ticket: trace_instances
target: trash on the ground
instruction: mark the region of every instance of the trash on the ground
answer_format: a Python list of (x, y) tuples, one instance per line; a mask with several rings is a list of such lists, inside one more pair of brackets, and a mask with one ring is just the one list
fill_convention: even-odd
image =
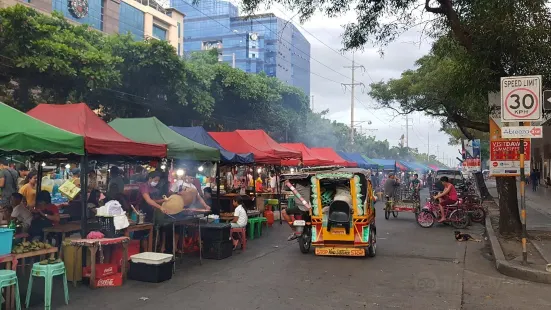
[(139, 299), (143, 301), (146, 301), (150, 298), (146, 297), (140, 297)]
[(459, 264), (459, 260), (458, 259), (454, 259), (453, 262), (453, 263), (458, 264)]

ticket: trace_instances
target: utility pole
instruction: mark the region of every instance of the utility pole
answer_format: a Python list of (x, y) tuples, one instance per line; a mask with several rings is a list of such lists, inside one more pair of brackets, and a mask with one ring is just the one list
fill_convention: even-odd
[(406, 115), (405, 120), (406, 118), (406, 123), (405, 127), (406, 131), (405, 142), (405, 147), (408, 148), (409, 146), (409, 128), (414, 126), (412, 125), (410, 125), (409, 122), (410, 118)]
[(437, 144), (436, 149), (436, 159), (438, 162), (439, 159), (439, 155), (438, 157), (439, 153), (439, 147)]
[(427, 136), (428, 140), (426, 141), (428, 141), (427, 146), (427, 162), (430, 162), (430, 134), (428, 131)]
[(352, 66), (344, 66), (344, 68), (350, 68), (352, 72), (351, 79), (351, 83), (349, 84), (342, 83), (343, 86), (350, 86), (351, 88), (351, 112), (350, 133), (350, 141), (352, 145), (354, 142), (354, 112), (355, 90), (355, 86), (366, 86), (362, 83), (356, 83), (355, 80), (355, 70), (359, 68), (363, 69), (365, 72), (365, 67), (361, 65), (359, 66), (355, 65), (354, 54), (353, 52), (352, 55)]

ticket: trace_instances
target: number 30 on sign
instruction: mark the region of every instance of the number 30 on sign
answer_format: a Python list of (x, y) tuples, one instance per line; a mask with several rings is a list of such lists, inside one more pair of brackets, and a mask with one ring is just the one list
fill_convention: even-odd
[(541, 76), (520, 76), (516, 77), (507, 77), (501, 78), (501, 102), (502, 122), (514, 122), (537, 121), (541, 121), (542, 115), (541, 96), (542, 80)]

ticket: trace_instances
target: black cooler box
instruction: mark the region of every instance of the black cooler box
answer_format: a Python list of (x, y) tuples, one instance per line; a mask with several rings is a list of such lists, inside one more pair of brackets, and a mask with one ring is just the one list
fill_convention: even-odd
[(145, 252), (131, 256), (130, 268), (128, 276), (130, 279), (138, 281), (156, 283), (163, 282), (172, 278), (174, 261), (172, 255), (160, 253)]
[(221, 242), (230, 240), (231, 224), (227, 223), (209, 223), (201, 226), (201, 238), (204, 244), (215, 242)]

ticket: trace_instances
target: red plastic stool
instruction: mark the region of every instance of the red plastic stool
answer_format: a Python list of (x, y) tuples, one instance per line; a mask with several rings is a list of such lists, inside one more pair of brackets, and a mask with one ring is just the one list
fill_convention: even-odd
[(241, 243), (242, 250), (245, 251), (246, 247), (246, 228), (231, 228), (231, 234), (233, 237), (233, 233), (237, 233), (239, 235), (239, 239)]

